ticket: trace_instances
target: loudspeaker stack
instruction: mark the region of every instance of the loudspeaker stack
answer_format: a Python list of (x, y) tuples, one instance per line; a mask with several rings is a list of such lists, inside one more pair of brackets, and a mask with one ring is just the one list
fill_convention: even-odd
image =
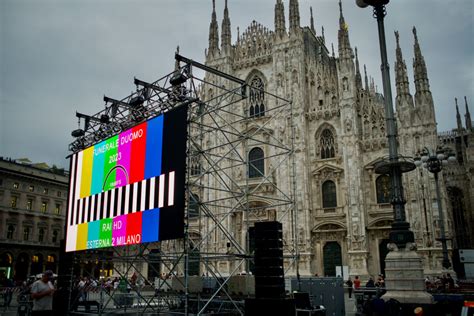
[(254, 255), (255, 295), (255, 299), (245, 299), (245, 316), (262, 315), (295, 315), (295, 304), (293, 299), (285, 298), (285, 288), (283, 262), (283, 243), (282, 224), (273, 220), (272, 222), (259, 222), (255, 224), (255, 251)]
[(256, 298), (281, 298), (285, 296), (285, 290), (283, 264), (283, 255), (282, 224), (273, 220), (272, 222), (257, 222), (255, 225), (255, 271), (255, 292)]
[(76, 267), (74, 263), (74, 252), (65, 252), (66, 246), (66, 240), (64, 239), (60, 241), (60, 249), (58, 261), (58, 268), (57, 291), (55, 292), (53, 301), (54, 305), (53, 308), (58, 315), (65, 315), (69, 313), (69, 297), (72, 296), (70, 292), (75, 292), (74, 286), (75, 285), (71, 283), (74, 278), (74, 276), (80, 273), (74, 269)]

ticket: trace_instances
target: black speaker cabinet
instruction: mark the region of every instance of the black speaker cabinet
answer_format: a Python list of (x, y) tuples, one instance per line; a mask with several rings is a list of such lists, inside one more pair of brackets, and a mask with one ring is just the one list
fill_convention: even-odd
[(296, 309), (294, 299), (289, 299), (283, 298), (279, 299), (269, 298), (258, 298), (254, 299), (245, 299), (245, 315), (248, 316), (276, 315), (295, 316), (296, 314)]
[(268, 298), (281, 299), (285, 297), (285, 289), (283, 269), (283, 252), (282, 229), (282, 224), (278, 222), (259, 222), (255, 224), (255, 247), (254, 258), (255, 292), (256, 298)]

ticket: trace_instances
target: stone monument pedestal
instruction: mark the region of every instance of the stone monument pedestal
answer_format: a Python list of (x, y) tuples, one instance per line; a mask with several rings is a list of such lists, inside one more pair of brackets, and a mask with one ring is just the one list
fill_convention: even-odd
[(386, 267), (385, 269), (386, 277), (385, 282), (387, 291), (381, 298), (386, 301), (394, 299), (403, 304), (433, 304), (434, 300), (431, 294), (427, 293), (425, 287), (423, 268), (421, 257), (416, 252), (416, 246), (408, 242), (405, 249), (398, 249), (395, 244), (389, 244), (390, 251), (385, 260)]

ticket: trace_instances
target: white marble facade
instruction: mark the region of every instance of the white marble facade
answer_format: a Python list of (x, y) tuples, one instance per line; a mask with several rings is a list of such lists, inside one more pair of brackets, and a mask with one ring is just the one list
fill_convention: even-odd
[[(310, 26), (300, 26), (298, 0), (290, 0), (288, 16), (282, 0), (276, 0), (274, 30), (267, 28), (255, 21), (231, 43), (230, 15), (226, 5), (221, 29), (218, 25), (214, 6), (210, 25), (209, 46), (206, 52), (206, 65), (210, 66), (247, 81), (251, 86), (253, 80), (260, 81), (267, 92), (292, 101), (292, 119), (295, 126), (294, 133), (295, 171), (298, 248), (301, 256), (299, 268), (302, 275), (331, 275), (330, 265), (336, 262), (349, 267), (350, 275), (375, 275), (382, 272), (381, 257), (387, 241), (393, 214), (382, 178), (374, 172), (374, 164), (388, 154), (383, 103), (383, 95), (375, 91), (374, 83), (359, 64), (357, 50), (351, 46), (341, 4), (338, 38), (338, 55), (326, 47), (324, 35), (317, 34), (312, 21)], [(396, 82), (395, 101), (400, 155), (412, 156), (424, 147), (436, 148), (438, 141), (433, 100), (430, 90), (427, 70), (415, 28), (412, 34), (403, 34), (403, 37), (414, 36), (414, 52), (406, 57), (413, 58), (415, 93), (411, 95), (405, 62), (399, 44), (395, 53), (396, 59), (392, 73)], [(433, 177), (425, 171), (416, 170), (403, 175), (407, 218), (411, 225), (426, 274), (436, 274), (441, 272), (441, 244), (434, 238), (439, 236), (439, 219)], [(243, 212), (235, 212), (221, 223), (244, 247), (248, 228), (257, 220), (281, 219), (280, 209), (272, 209), (270, 199), (278, 193), (271, 189), (262, 189), (258, 199), (249, 199), (249, 204), (266, 205), (263, 211), (247, 215)], [(291, 142), (288, 124), (284, 119), (267, 118), (249, 109), (253, 102), (249, 98), (234, 105), (232, 110), (250, 118), (240, 128), (244, 128), (265, 122), (265, 131), (287, 143)], [(208, 229), (213, 226), (208, 217), (203, 216), (201, 221), (190, 221), (190, 231), (197, 239), (207, 236), (200, 248), (201, 252), (226, 252), (226, 236), (217, 230), (208, 234)], [(279, 188), (286, 191), (292, 188), (292, 165), (288, 163), (273, 167), (271, 159), (265, 159), (264, 173)], [(447, 235), (452, 237), (453, 223), (446, 189), (443, 185), (441, 192), (447, 227)], [(237, 148), (244, 157), (253, 147), (261, 147), (266, 158), (272, 155), (273, 147), (264, 144), (257, 145), (248, 143)], [(286, 217), (282, 216), (285, 242), (291, 244), (294, 240)], [(231, 273), (235, 263), (223, 261), (216, 264), (223, 274)], [(202, 189), (195, 188), (202, 201), (219, 198)], [(248, 175), (244, 169), (236, 167), (232, 175), (241, 182)], [(218, 85), (229, 85), (227, 81), (208, 74), (207, 79)], [(212, 99), (213, 90), (204, 90), (201, 95), (204, 100)], [(276, 104), (269, 98), (263, 101), (267, 112)], [(203, 147), (214, 145), (219, 139), (203, 139)], [(295, 269), (290, 267), (290, 273), (295, 273)], [(331, 193), (335, 188), (336, 198)], [(328, 194), (323, 203), (323, 194)], [(246, 270), (244, 265), (237, 270)], [(389, 52), (392, 61), (394, 53)]]

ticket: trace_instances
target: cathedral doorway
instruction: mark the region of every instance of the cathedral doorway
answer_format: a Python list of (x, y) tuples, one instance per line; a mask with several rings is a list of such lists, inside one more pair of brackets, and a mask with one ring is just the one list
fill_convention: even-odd
[(379, 255), (380, 269), (380, 273), (384, 275), (385, 275), (385, 259), (389, 251), (387, 247), (390, 241), (389, 239), (383, 239), (379, 244)]
[(342, 258), (341, 247), (338, 242), (334, 241), (330, 242), (327, 242), (323, 248), (323, 254), (324, 276), (336, 276), (336, 266), (342, 266)]

